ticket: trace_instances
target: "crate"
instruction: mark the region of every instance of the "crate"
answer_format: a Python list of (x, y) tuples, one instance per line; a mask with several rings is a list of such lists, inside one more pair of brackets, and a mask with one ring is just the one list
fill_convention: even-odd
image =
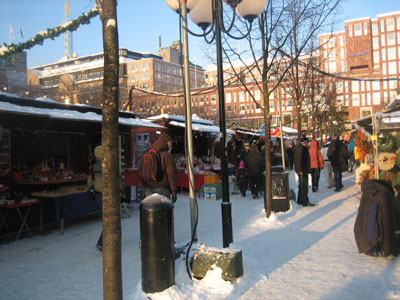
[(204, 199), (207, 200), (218, 200), (222, 198), (222, 187), (220, 183), (215, 183), (217, 184), (203, 184), (202, 189), (203, 189)]
[(216, 184), (220, 182), (220, 180), (219, 175), (215, 174), (216, 175), (204, 175), (204, 183), (207, 184)]

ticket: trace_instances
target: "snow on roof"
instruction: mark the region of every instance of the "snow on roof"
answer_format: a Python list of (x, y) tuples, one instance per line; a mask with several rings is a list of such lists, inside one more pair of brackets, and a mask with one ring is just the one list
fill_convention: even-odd
[[(26, 114), (47, 116), (51, 118), (58, 119), (78, 120), (82, 120), (96, 122), (102, 122), (102, 115), (94, 112), (85, 112), (85, 113), (73, 110), (65, 109), (58, 109), (42, 108), (30, 106), (23, 106), (14, 104), (7, 102), (0, 101), (0, 111), (10, 112), (17, 113)], [(162, 126), (158, 125), (142, 119), (119, 117), (119, 124), (126, 125), (134, 127), (142, 127), (165, 128)], [(49, 101), (47, 98), (46, 101)], [(50, 102), (52, 102), (51, 98)]]
[[(103, 57), (92, 61), (77, 63), (79, 64), (73, 64), (56, 68), (47, 69), (47, 67), (43, 70), (32, 68), (34, 69), (29, 69), (40, 78), (55, 76), (61, 75), (67, 73), (82, 71), (84, 70), (104, 67), (104, 59)], [(120, 56), (119, 60), (120, 64), (135, 61), (135, 59), (128, 58), (121, 56)]]
[[(161, 114), (161, 115), (149, 117), (147, 120), (151, 120), (152, 121), (166, 119), (173, 120), (181, 122), (185, 122), (185, 118), (184, 116), (165, 114)], [(206, 120), (201, 118), (195, 114), (193, 114), (192, 117), (192, 123), (197, 123), (201, 124), (214, 125), (214, 122), (210, 120)]]
[[(210, 120), (206, 120), (201, 118), (197, 115), (196, 114), (192, 114), (192, 130), (204, 132), (214, 133), (218, 133), (221, 131), (220, 130), (219, 126), (214, 125), (214, 122)], [(163, 114), (161, 115), (155, 116), (147, 118), (147, 120), (155, 121), (158, 120), (167, 119), (169, 120), (169, 124), (174, 126), (185, 127), (185, 117), (176, 115)], [(226, 133), (229, 135), (233, 135), (236, 133), (232, 130), (228, 129), (226, 129)]]

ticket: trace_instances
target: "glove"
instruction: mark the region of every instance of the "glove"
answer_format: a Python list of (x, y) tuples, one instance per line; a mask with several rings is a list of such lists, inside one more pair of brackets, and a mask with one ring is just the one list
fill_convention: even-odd
[(177, 195), (175, 194), (173, 194), (172, 197), (172, 203), (175, 203), (177, 199)]

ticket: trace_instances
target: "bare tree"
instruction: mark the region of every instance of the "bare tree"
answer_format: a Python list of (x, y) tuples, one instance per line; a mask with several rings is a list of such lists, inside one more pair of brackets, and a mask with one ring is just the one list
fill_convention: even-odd
[(121, 248), (120, 193), (120, 178), (118, 160), (119, 156), (118, 137), (118, 133), (119, 123), (118, 119), (119, 79), (119, 67), (118, 34), (116, 8), (116, 0), (96, 0), (102, 22), (103, 34), (104, 63), (103, 98), (102, 144), (104, 155), (102, 162), (103, 182), (102, 204), (103, 206), (103, 298), (109, 300), (118, 300), (123, 298), (122, 287)]

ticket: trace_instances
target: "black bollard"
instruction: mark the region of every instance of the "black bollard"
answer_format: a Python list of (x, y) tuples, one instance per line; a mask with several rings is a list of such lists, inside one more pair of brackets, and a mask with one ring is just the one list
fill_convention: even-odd
[(140, 235), (141, 257), (142, 279), (142, 290), (146, 293), (153, 293), (160, 292), (175, 284), (175, 262), (173, 212), (173, 203), (167, 198), (158, 194), (154, 194), (145, 198), (140, 205)]

